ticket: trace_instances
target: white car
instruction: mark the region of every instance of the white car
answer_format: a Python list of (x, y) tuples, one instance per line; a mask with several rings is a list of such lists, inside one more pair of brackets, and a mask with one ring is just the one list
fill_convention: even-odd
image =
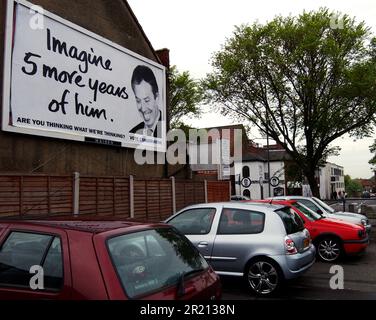
[(251, 200), (250, 198), (242, 195), (232, 195), (231, 197), (231, 201), (244, 201)]
[(295, 200), (301, 203), (315, 212), (325, 217), (337, 219), (364, 226), (368, 234), (371, 232), (371, 228), (372, 226), (366, 216), (361, 214), (349, 212), (337, 212), (332, 208), (321, 200), (315, 197), (293, 196), (280, 196), (274, 197), (269, 199), (282, 200)]

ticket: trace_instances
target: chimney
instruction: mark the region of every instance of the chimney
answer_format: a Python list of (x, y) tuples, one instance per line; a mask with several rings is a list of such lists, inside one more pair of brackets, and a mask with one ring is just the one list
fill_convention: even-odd
[(164, 65), (168, 70), (170, 66), (169, 52), (169, 49), (165, 48), (158, 50), (156, 50), (156, 53), (160, 60), (163, 66)]

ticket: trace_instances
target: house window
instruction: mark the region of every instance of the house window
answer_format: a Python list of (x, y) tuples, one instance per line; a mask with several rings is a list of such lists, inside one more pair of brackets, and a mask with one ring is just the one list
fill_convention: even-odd
[(249, 166), (244, 166), (242, 172), (243, 178), (247, 178), (250, 177), (250, 171)]
[(243, 196), (245, 196), (249, 198), (251, 198), (251, 195), (249, 190), (247, 189), (246, 188), (243, 192)]

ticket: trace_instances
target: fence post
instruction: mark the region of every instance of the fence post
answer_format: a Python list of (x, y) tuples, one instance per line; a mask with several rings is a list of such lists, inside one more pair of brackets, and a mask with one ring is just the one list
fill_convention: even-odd
[(208, 189), (207, 180), (204, 180), (204, 189), (205, 199), (205, 203), (208, 203)]
[(73, 191), (73, 213), (75, 216), (79, 214), (79, 207), (80, 189), (80, 173), (78, 172), (74, 172)]
[(171, 178), (172, 188), (172, 202), (173, 214), (177, 213), (176, 212), (176, 190), (175, 181), (175, 177), (172, 176)]
[(129, 194), (130, 212), (130, 217), (133, 218), (134, 218), (134, 180), (133, 175), (130, 175), (129, 178)]

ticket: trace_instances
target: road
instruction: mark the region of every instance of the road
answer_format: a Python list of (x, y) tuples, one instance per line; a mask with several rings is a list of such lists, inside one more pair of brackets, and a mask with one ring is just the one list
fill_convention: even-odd
[[(356, 204), (355, 207), (355, 212), (357, 212), (357, 207), (361, 202), (365, 205), (370, 206), (372, 207), (374, 212), (376, 212), (376, 198), (347, 198), (346, 201), (345, 207), (345, 211), (353, 211), (348, 207), (352, 204)], [(340, 201), (328, 200), (330, 201), (324, 201), (336, 210), (341, 211), (343, 211), (343, 203)]]
[[(317, 262), (314, 265), (308, 272), (301, 277), (288, 282), (282, 289), (274, 299), (285, 299), (334, 300), (344, 300), (348, 299), (355, 300), (376, 300), (376, 229), (374, 226), (371, 233), (371, 242), (364, 255), (356, 257), (348, 257), (336, 263), (344, 268), (344, 290), (332, 290), (329, 285), (330, 280), (333, 275), (328, 272), (332, 264)], [(252, 295), (246, 286), (240, 278), (226, 277), (222, 277), (223, 291), (223, 300), (270, 300), (266, 298), (258, 298)]]

